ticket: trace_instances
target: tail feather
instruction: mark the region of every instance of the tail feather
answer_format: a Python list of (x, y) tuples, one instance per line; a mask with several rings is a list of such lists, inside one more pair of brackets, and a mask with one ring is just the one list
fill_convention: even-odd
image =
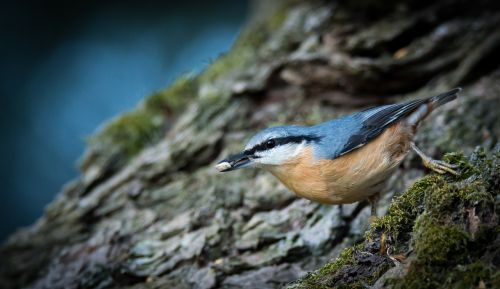
[(407, 117), (406, 122), (412, 126), (416, 128), (420, 123), (424, 119), (436, 108), (457, 98), (457, 94), (463, 90), (460, 88), (456, 88), (446, 92), (429, 98), (425, 100), (425, 102), (421, 105)]
[(432, 104), (434, 108), (440, 106), (457, 98), (457, 94), (461, 92), (463, 88), (456, 88), (449, 91), (430, 98), (429, 97), (429, 102), (432, 103)]

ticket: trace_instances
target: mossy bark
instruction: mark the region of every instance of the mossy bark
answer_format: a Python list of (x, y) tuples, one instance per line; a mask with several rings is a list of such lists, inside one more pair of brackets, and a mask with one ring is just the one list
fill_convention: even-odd
[[(65, 187), (37, 223), (12, 235), (0, 250), (0, 288), (278, 288), (289, 285), (293, 288), (362, 288), (366, 286), (404, 288), (442, 288), (498, 287), (499, 243), (498, 210), (498, 151), (494, 149), (500, 134), (500, 62), (495, 55), (500, 46), (500, 10), (496, 1), (351, 1), (283, 1), (257, 1), (254, 16), (233, 47), (199, 75), (181, 78), (165, 90), (145, 99), (136, 110), (118, 117), (90, 139), (87, 152), (81, 163), (82, 176)], [(381, 216), (367, 233), (369, 210), (363, 202), (342, 207), (319, 205), (295, 197), (270, 175), (258, 170), (245, 170), (219, 175), (212, 167), (219, 158), (240, 149), (251, 134), (267, 126), (286, 123), (314, 124), (371, 105), (430, 95), (460, 85), (465, 89), (460, 98), (432, 114), (419, 130), (416, 141), (430, 156), (439, 157), (446, 152), (462, 152), (470, 158), (455, 153), (447, 155), (450, 162), (461, 164), (461, 177), (426, 175), (417, 156), (410, 155), (393, 178), (378, 210)], [(379, 252), (382, 237), (385, 245), (384, 254)]]

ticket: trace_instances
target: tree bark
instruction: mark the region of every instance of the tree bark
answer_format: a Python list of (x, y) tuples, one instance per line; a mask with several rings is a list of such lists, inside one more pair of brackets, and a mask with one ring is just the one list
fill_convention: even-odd
[[(405, 288), (467, 287), (492, 288), (500, 286), (498, 221), (499, 151), (494, 149), (500, 134), (500, 58), (495, 56), (500, 49), (500, 8), (496, 1), (386, 1), (364, 0), (342, 1), (256, 1), (254, 14), (232, 49), (197, 76), (181, 78), (163, 91), (149, 97), (136, 109), (117, 118), (91, 139), (81, 166), (81, 177), (66, 186), (35, 224), (12, 235), (0, 250), (0, 288), (280, 288), (288, 285), (294, 288), (359, 288), (365, 286)], [(449, 160), (460, 164), (462, 176), (455, 178), (432, 175), (421, 180), (404, 193), (407, 187), (425, 174), (417, 157), (409, 156), (394, 177), (378, 209), (379, 215), (384, 215), (394, 195), (399, 195), (389, 210), (367, 233), (369, 210), (364, 202), (341, 207), (320, 205), (296, 197), (266, 172), (249, 170), (220, 175), (212, 168), (219, 158), (241, 149), (250, 135), (267, 126), (286, 123), (315, 124), (367, 106), (432, 95), (457, 86), (465, 88), (460, 98), (432, 114), (419, 130), (416, 142), (429, 154), (438, 158), (445, 152), (462, 152), (473, 157), (467, 159), (456, 154), (448, 155)], [(381, 238), (385, 238), (389, 254), (377, 251)], [(448, 231), (450, 243), (437, 238), (442, 230)], [(343, 250), (340, 259), (330, 262)]]

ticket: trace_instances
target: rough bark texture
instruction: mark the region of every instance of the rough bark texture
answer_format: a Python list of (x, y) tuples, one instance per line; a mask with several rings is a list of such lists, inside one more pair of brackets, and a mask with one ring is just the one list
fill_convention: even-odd
[[(90, 140), (88, 150), (81, 163), (81, 177), (65, 187), (37, 223), (12, 235), (0, 250), (0, 288), (260, 288), (386, 288), (499, 288), (500, 241), (499, 212), (499, 150), (494, 148), (500, 134), (500, 61), (496, 55), (500, 48), (500, 10), (496, 1), (370, 1), (291, 1), (261, 1), (256, 6), (254, 16), (230, 52), (222, 56), (198, 76), (181, 78), (165, 90), (149, 97), (135, 110), (115, 119)], [(381, 216), (366, 234), (369, 211), (364, 202), (343, 207), (319, 205), (294, 196), (267, 173), (255, 170), (245, 170), (219, 175), (212, 167), (219, 158), (240, 149), (251, 134), (267, 126), (286, 123), (315, 124), (365, 106), (430, 95), (460, 85), (465, 89), (460, 98), (431, 115), (419, 130), (417, 142), (429, 154), (439, 158), (444, 152), (463, 152), (469, 159), (455, 153), (447, 156), (450, 161), (460, 164), (462, 175), (456, 178), (431, 174), (409, 186), (426, 174), (416, 156), (409, 156), (394, 177), (378, 211)], [(385, 239), (387, 255), (379, 252), (381, 238)]]

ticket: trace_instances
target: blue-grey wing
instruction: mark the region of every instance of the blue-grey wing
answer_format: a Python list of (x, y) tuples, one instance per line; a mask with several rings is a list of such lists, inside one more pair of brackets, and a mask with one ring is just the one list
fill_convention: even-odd
[(322, 124), (318, 126), (326, 136), (322, 143), (320, 157), (325, 157), (331, 159), (341, 156), (361, 147), (382, 133), (386, 128), (407, 116), (421, 105), (427, 102), (427, 99), (420, 99), (398, 104), (388, 105), (375, 107)]
[(338, 157), (362, 146), (379, 135), (388, 127), (404, 118), (414, 111), (420, 106), (428, 101), (427, 99), (420, 99), (398, 104), (388, 105), (379, 107), (371, 108), (358, 113), (353, 116), (361, 121), (361, 125), (360, 129), (352, 134), (347, 141), (347, 142), (340, 151)]

